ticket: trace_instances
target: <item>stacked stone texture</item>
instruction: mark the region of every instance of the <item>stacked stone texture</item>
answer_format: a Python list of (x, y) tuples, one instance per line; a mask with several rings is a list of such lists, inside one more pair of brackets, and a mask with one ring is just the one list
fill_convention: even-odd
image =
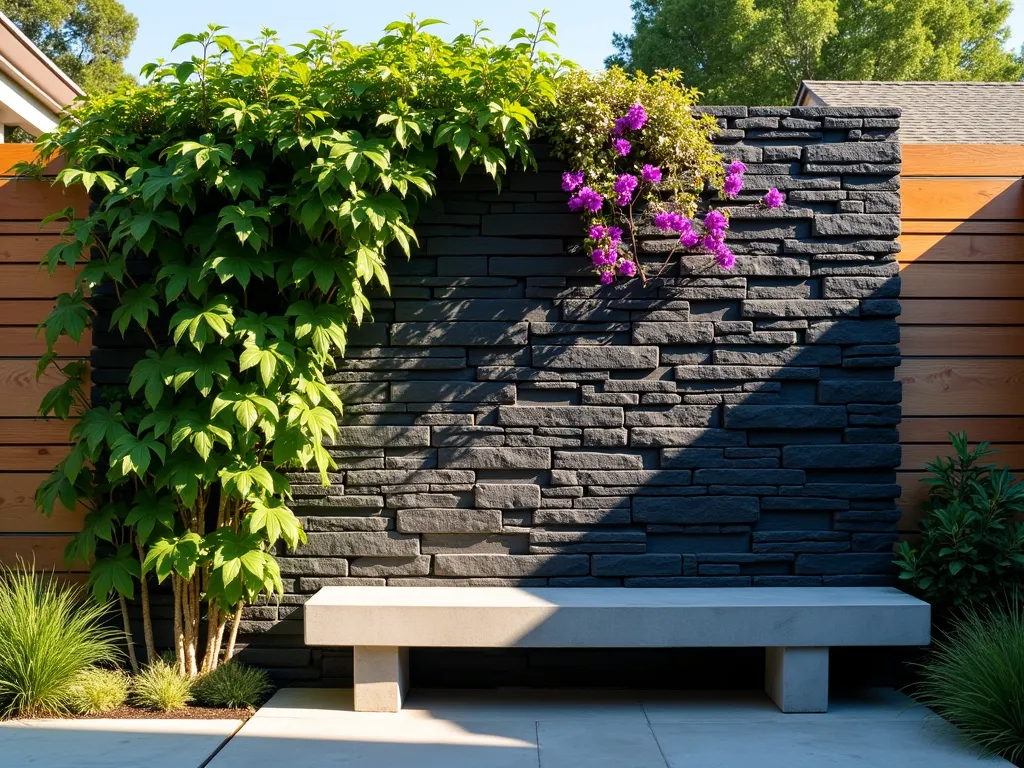
[[(302, 648), (300, 603), (326, 585), (399, 586), (722, 587), (890, 584), (897, 524), (900, 388), (893, 375), (899, 361), (897, 237), (900, 229), (898, 110), (873, 108), (708, 108), (723, 129), (716, 140), (724, 157), (747, 163), (746, 190), (730, 207), (735, 269), (724, 273), (706, 256), (675, 257), (660, 278), (601, 287), (581, 250), (581, 220), (566, 211), (558, 164), (542, 159), (540, 173), (511, 173), (500, 195), (483, 176), (442, 180), (438, 204), (423, 213), (417, 228), (422, 250), (410, 261), (391, 259), (392, 293), (373, 300), (375, 322), (352, 332), (348, 354), (331, 378), (347, 405), (340, 438), (329, 448), (339, 467), (324, 488), (315, 474), (293, 475), (294, 506), (308, 531), (309, 544), (279, 560), (288, 594), (282, 604), (248, 607), (243, 628), (247, 660), (276, 668), (278, 677), (342, 680), (351, 673), (345, 652)], [(674, 241), (647, 227), (640, 230), (642, 259), (656, 274)], [(771, 186), (787, 193), (787, 205), (774, 211), (755, 204)]]

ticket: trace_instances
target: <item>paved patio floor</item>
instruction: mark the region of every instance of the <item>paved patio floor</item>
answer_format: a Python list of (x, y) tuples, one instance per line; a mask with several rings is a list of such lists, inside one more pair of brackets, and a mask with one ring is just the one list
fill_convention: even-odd
[(4, 768), (19, 768), (35, 766), (43, 768), (197, 768), (242, 725), (240, 720), (70, 719), (44, 719), (0, 722), (0, 765)]
[(351, 690), (284, 689), (276, 694), (214, 757), (208, 768), (259, 768), (263, 766), (395, 768), (751, 768), (987, 768), (1011, 765), (997, 758), (979, 759), (976, 751), (964, 745), (953, 728), (899, 693), (874, 690), (857, 697), (835, 699), (828, 715), (782, 715), (762, 693), (718, 693), (714, 694), (575, 691), (412, 691), (404, 711), (396, 715), (352, 712)]

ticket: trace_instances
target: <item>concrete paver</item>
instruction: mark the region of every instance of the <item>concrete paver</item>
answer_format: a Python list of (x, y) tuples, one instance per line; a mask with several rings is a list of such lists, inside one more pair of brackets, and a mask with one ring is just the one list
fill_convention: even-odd
[(414, 691), (398, 714), (353, 712), (351, 690), (281, 690), (214, 758), (208, 768), (257, 768), (287, 764), (312, 768), (357, 765), (378, 768), (701, 768), (887, 768), (993, 768), (1011, 765), (997, 758), (979, 759), (977, 750), (966, 745), (951, 726), (899, 693), (873, 690), (854, 697), (835, 697), (827, 715), (783, 715), (762, 692), (635, 692), (505, 690), (471, 691)]
[(242, 724), (239, 720), (71, 719), (11, 720), (0, 724), (0, 764), (6, 768), (37, 766), (44, 768), (183, 768), (197, 768)]

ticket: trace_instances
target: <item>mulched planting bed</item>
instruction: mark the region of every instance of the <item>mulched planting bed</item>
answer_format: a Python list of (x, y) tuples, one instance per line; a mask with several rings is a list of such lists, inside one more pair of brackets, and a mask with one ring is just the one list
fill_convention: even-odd
[(88, 715), (55, 715), (51, 717), (66, 719), (237, 719), (245, 721), (252, 717), (256, 709), (242, 708), (220, 708), (197, 706), (188, 706), (182, 709), (174, 710), (168, 712), (156, 711), (128, 705), (124, 705), (108, 712)]

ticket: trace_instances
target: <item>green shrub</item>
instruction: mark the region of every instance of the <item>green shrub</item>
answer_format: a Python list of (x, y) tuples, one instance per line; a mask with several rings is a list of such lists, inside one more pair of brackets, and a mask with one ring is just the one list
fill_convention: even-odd
[(69, 704), (71, 710), (79, 714), (98, 714), (112, 711), (125, 703), (129, 692), (130, 680), (126, 674), (118, 670), (92, 668), (80, 672), (76, 677), (70, 689)]
[(1014, 762), (1024, 756), (1024, 613), (1019, 600), (1013, 599), (1008, 607), (982, 611), (974, 608), (967, 608), (944, 639), (938, 640), (930, 658), (921, 665), (922, 679), (915, 692), (915, 698), (958, 726), (965, 735), (988, 751), (999, 754)]
[(64, 713), (70, 710), (73, 686), (78, 674), (98, 664), (115, 662), (119, 656), (117, 641), (121, 637), (104, 623), (108, 613), (107, 606), (88, 601), (78, 587), (58, 581), (52, 574), (37, 574), (33, 566), (21, 564), (15, 569), (0, 568), (0, 717), (20, 715), (34, 716), (49, 713)]
[(946, 459), (938, 458), (927, 466), (930, 476), (923, 481), (931, 485), (928, 499), (923, 506), (920, 544), (916, 548), (904, 541), (898, 549), (896, 562), (902, 579), (907, 580), (915, 591), (942, 611), (989, 603), (1019, 589), (1024, 578), (1024, 523), (1018, 518), (1024, 507), (1024, 484), (1017, 483), (1007, 468), (997, 469), (994, 465), (982, 463), (983, 458), (994, 453), (984, 441), (973, 449), (968, 447), (966, 433), (951, 435), (955, 456)]
[(236, 662), (231, 662), (223, 665), (198, 679), (193, 686), (194, 698), (200, 703), (215, 707), (254, 707), (260, 704), (272, 687), (266, 673), (262, 670), (242, 665)]
[(179, 673), (173, 665), (160, 661), (143, 668), (134, 678), (131, 691), (131, 701), (140, 706), (154, 710), (167, 711), (182, 709), (192, 700), (192, 681)]

